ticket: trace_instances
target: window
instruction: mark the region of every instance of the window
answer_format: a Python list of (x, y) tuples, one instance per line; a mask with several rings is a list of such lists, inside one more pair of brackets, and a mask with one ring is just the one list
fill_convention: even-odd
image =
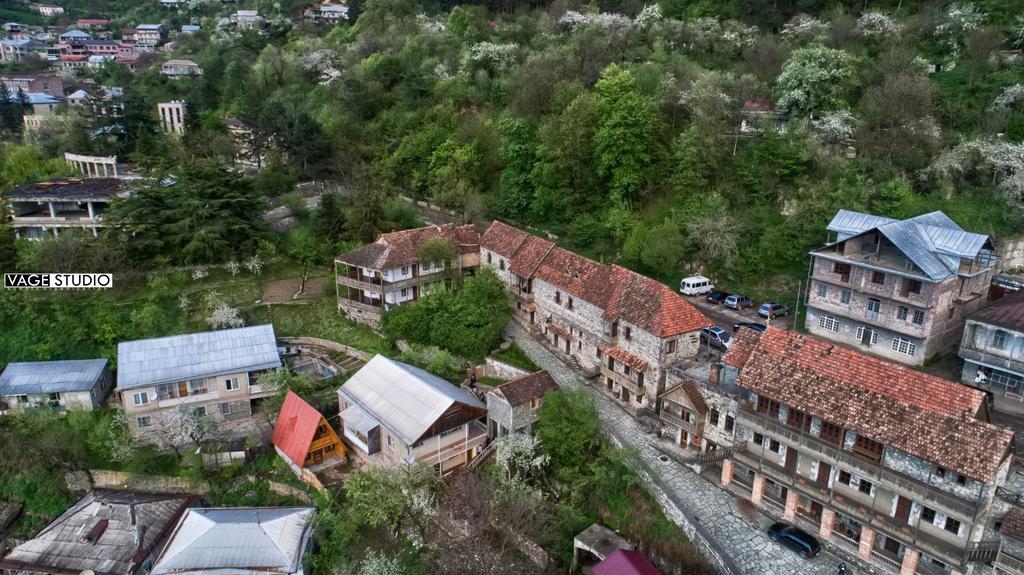
[(631, 368), (629, 365), (625, 364), (623, 366), (623, 373), (627, 376), (631, 374)]
[(602, 357), (602, 353), (600, 348), (596, 348), (595, 350), (596, 354), (596, 357), (600, 359)]
[(201, 407), (196, 407), (194, 410), (194, 414), (201, 417), (207, 415), (207, 410), (205, 406), (199, 406)]
[(225, 381), (225, 388), (227, 391), (231, 391), (240, 389), (240, 384), (238, 378), (230, 378)]
[(719, 417), (720, 415), (717, 409), (711, 409), (709, 416), (709, 423), (714, 426), (717, 426), (719, 422)]
[(883, 453), (884, 447), (882, 443), (872, 440), (865, 436), (858, 434), (855, 440), (853, 448), (853, 453), (864, 459), (877, 463), (881, 461)]
[(909, 311), (907, 307), (903, 306), (899, 306), (897, 312), (897, 319), (903, 321), (907, 319)]
[(195, 379), (188, 382), (189, 391), (189, 395), (193, 395), (204, 394), (208, 392), (207, 383), (205, 379)]
[(624, 329), (624, 339), (628, 341), (629, 340), (631, 340), (631, 328), (627, 326)]
[(218, 403), (218, 412), (222, 415), (230, 415), (231, 411), (231, 403)]
[(839, 483), (850, 486), (852, 479), (852, 475), (846, 471), (840, 470), (838, 474), (838, 479)]
[(764, 441), (764, 437), (762, 434), (755, 432), (753, 435), (753, 442), (758, 445), (763, 445)]
[(140, 429), (148, 428), (152, 426), (152, 420), (150, 416), (143, 416), (137, 418), (137, 424)]
[(858, 491), (865, 494), (869, 495), (872, 493), (873, 485), (871, 482), (863, 479), (861, 479), (858, 486)]
[(993, 333), (991, 346), (995, 349), (1001, 350), (1005, 349), (1007, 340), (1007, 333), (1000, 330)]
[(967, 480), (966, 476), (962, 475), (957, 475), (956, 481), (958, 485), (965, 486), (966, 486), (967, 482)]
[(828, 288), (827, 284), (819, 283), (817, 290), (817, 295), (822, 298), (824, 298), (827, 296)]
[(499, 270), (504, 271), (505, 269), (505, 263), (503, 259), (500, 259), (499, 262)]
[(872, 298), (868, 300), (867, 305), (866, 313), (867, 317), (872, 318), (876, 318), (880, 311), (880, 300)]
[(885, 285), (885, 272), (875, 271), (872, 273), (871, 282), (879, 285)]
[(924, 320), (924, 312), (920, 310), (915, 310), (913, 314), (912, 322), (917, 325), (922, 325)]
[(772, 439), (769, 444), (769, 450), (775, 453), (781, 453), (782, 448), (780, 443), (776, 440)]
[(920, 518), (922, 522), (934, 524), (936, 514), (935, 510), (928, 507), (923, 507), (921, 513)]
[(403, 276), (408, 275), (409, 271), (409, 267), (407, 266), (402, 266), (401, 269), (401, 275)]
[(637, 383), (638, 387), (642, 390), (644, 386), (644, 373), (642, 372), (638, 372), (637, 375)]
[(945, 478), (946, 476), (946, 471), (947, 471), (944, 467), (938, 466), (937, 467), (935, 473), (935, 475), (939, 478)]
[(407, 297), (408, 293), (408, 288), (402, 288), (400, 291), (400, 297), (404, 298)]
[(823, 421), (821, 426), (820, 435), (819, 433), (821, 439), (826, 441), (835, 445), (840, 445), (843, 437), (843, 429), (835, 424)]
[[(145, 405), (149, 403), (149, 397), (148, 392), (139, 392), (133, 394), (133, 402), (135, 406)], [(27, 401), (27, 395), (26, 398)]]
[(538, 410), (541, 404), (541, 400), (538, 398), (533, 398), (532, 400), (531, 398), (530, 406), (531, 410)]
[(847, 289), (844, 289), (841, 294), (841, 303), (844, 304), (849, 304), (851, 300), (851, 291)]
[(561, 296), (560, 291), (556, 291), (554, 295), (554, 300), (555, 302), (560, 304), (561, 302)]
[[(868, 329), (862, 326), (858, 326), (856, 333), (856, 339), (863, 344), (872, 345), (877, 344), (877, 331)], [(869, 337), (865, 341), (865, 332), (869, 332)]]
[(567, 298), (567, 309), (572, 310), (573, 308), (573, 299), (571, 296)]
[(892, 340), (891, 350), (910, 356), (916, 355), (916, 344), (907, 339), (897, 337)]
[(389, 448), (393, 448), (393, 437), (389, 434), (385, 434), (386, 439), (386, 443)]
[(839, 322), (836, 318), (829, 316), (819, 316), (819, 327), (834, 332), (838, 332), (839, 326)]
[(734, 428), (734, 418), (727, 415), (725, 419), (725, 432), (732, 432)]
[(452, 435), (461, 431), (463, 427), (460, 427), (462, 426), (450, 429), (443, 431), (440, 435), (441, 439)]
[(487, 262), (488, 264), (492, 264), (492, 255), (489, 251), (487, 254)]
[(947, 517), (944, 528), (947, 531), (954, 534), (959, 534), (961, 523), (960, 521), (952, 518)]
[(907, 294), (920, 294), (922, 285), (921, 281), (917, 280), (913, 280), (906, 278), (903, 280), (905, 289)]

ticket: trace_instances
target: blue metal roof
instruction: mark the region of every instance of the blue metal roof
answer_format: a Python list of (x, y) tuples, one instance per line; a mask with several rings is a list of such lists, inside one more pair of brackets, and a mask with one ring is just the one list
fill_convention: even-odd
[(272, 324), (149, 339), (123, 342), (118, 345), (118, 358), (117, 389), (122, 390), (200, 378), (280, 367), (281, 363)]
[(0, 376), (0, 395), (4, 396), (85, 391), (91, 390), (100, 382), (107, 364), (107, 359), (90, 359), (88, 360), (73, 360), (30, 362), (18, 362), (9, 364)]

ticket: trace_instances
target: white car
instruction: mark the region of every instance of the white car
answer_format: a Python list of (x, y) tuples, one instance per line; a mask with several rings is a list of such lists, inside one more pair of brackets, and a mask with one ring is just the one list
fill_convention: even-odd
[(693, 276), (682, 279), (680, 283), (679, 290), (681, 294), (690, 296), (695, 295), (700, 295), (708, 293), (714, 289), (714, 284), (707, 278), (703, 276)]

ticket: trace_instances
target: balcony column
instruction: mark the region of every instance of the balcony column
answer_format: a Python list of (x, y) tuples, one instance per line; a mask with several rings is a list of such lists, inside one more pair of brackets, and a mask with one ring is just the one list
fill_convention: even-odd
[(824, 508), (822, 511), (819, 535), (822, 540), (830, 540), (835, 520), (835, 511), (830, 508)]
[(763, 495), (765, 483), (765, 476), (760, 473), (756, 473), (753, 481), (752, 492), (750, 500), (755, 505), (760, 505)]
[(872, 550), (874, 543), (876, 534), (874, 530), (865, 526), (861, 529), (861, 535), (859, 543), (858, 553), (858, 557), (866, 561), (870, 559)]
[(93, 202), (87, 202), (86, 201), (88, 214), (90, 219), (94, 219), (95, 217), (93, 206)]
[(793, 521), (795, 517), (796, 509), (799, 502), (799, 494), (791, 489), (787, 491), (787, 495), (785, 503), (784, 515), (784, 519), (788, 521)]
[(732, 460), (727, 458), (722, 461), (721, 486), (723, 489), (729, 486), (733, 477), (735, 464)]
[(919, 551), (907, 547), (905, 549), (900, 571), (900, 575), (916, 575), (920, 555)]
[(53, 205), (53, 202), (47, 202), (47, 203), (51, 218), (56, 218), (56, 212)]

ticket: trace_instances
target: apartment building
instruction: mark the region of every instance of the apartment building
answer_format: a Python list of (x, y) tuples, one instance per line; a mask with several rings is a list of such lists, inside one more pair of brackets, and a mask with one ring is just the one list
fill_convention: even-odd
[(44, 75), (19, 75), (0, 76), (0, 83), (4, 84), (10, 92), (16, 93), (20, 90), (26, 93), (42, 93), (59, 98), (64, 96), (63, 85), (62, 79), (58, 76)]
[(167, 30), (160, 24), (140, 24), (131, 32), (130, 37), (136, 46), (144, 48), (153, 48), (161, 44), (166, 38)]
[(127, 193), (123, 181), (117, 178), (58, 178), (16, 188), (6, 195), (11, 217), (10, 224), (17, 238), (38, 239), (48, 236), (58, 237), (62, 232), (76, 230), (96, 236), (100, 228), (105, 226), (103, 216), (113, 198), (123, 196)]
[(33, 54), (42, 50), (46, 47), (42, 43), (33, 39), (23, 38), (21, 39), (8, 39), (0, 40), (0, 61), (5, 62), (14, 62), (21, 61)]
[[(453, 281), (464, 275), (471, 275), (478, 265), (480, 236), (472, 225), (444, 224), (382, 234), (375, 242), (336, 257), (335, 262), (338, 307), (355, 321), (370, 325), (377, 325), (383, 312), (394, 306), (414, 300), (443, 286), (451, 286)], [(436, 241), (441, 242), (448, 247), (454, 257), (452, 261), (423, 261), (422, 252), (426, 245)]]
[(183, 406), (232, 425), (252, 415), (262, 399), (276, 393), (277, 389), (263, 388), (258, 379), (268, 371), (281, 367), (273, 326), (266, 324), (255, 326), (118, 343), (118, 365), (116, 390), (133, 432), (144, 439), (160, 432), (168, 415)]
[(992, 304), (968, 316), (958, 354), (964, 361), (962, 381), (967, 384), (985, 387), (1002, 396), (1020, 400), (1024, 397), (1024, 292), (1003, 297)]
[(264, 31), (268, 26), (267, 20), (256, 10), (238, 10), (229, 16), (229, 20), (240, 30), (251, 30)]
[(741, 392), (733, 449), (722, 463), (721, 484), (768, 512), (805, 528), (838, 552), (857, 557), (882, 573), (967, 574), (994, 558), (997, 551), (984, 531), (993, 517), (995, 492), (1007, 478), (1012, 457), (1013, 431), (987, 423), (985, 393), (816, 338), (770, 327), (764, 334), (742, 329), (723, 361), (737, 373), (734, 384)]
[(812, 259), (805, 328), (815, 335), (902, 363), (920, 365), (930, 358), (953, 349), (960, 341), (965, 317), (985, 304), (995, 262), (994, 247), (988, 236), (965, 231), (942, 212), (934, 212), (901, 221), (841, 209), (828, 226), (830, 243), (809, 253)]
[(344, 440), (352, 446), (356, 454), (372, 464), (386, 467), (432, 465), (439, 474), (448, 474), (472, 460), (487, 441), (487, 429), (479, 420), (486, 415), (486, 406), (474, 396), (440, 378), (421, 369), (377, 355), (338, 389), (340, 416)]
[(532, 332), (560, 357), (592, 376), (600, 375), (600, 388), (633, 411), (654, 409), (657, 398), (664, 392), (668, 367), (685, 363), (696, 356), (699, 345), (699, 330), (713, 323), (671, 288), (619, 266), (602, 264), (558, 247), (549, 241), (495, 220), (481, 239), (481, 264), (492, 268), (505, 283), (515, 302), (513, 318)]

